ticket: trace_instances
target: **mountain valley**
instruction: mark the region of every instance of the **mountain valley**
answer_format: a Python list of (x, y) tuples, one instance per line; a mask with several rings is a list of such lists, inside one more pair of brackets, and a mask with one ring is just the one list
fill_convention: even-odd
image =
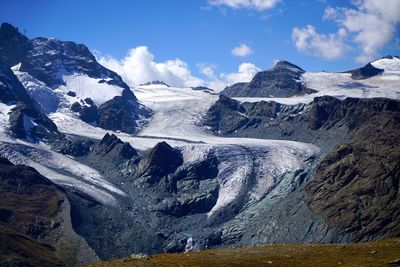
[(230, 249), (282, 243), (343, 243), (373, 241), (400, 236), (400, 58), (395, 56), (380, 58), (358, 69), (338, 73), (308, 72), (288, 61), (280, 61), (271, 69), (257, 73), (251, 82), (231, 85), (219, 93), (205, 87), (173, 87), (160, 80), (131, 87), (115, 72), (101, 65), (85, 45), (43, 37), (29, 39), (11, 24), (3, 23), (0, 28), (0, 188), (3, 197), (0, 203), (0, 227), (1, 243), (0, 266), (75, 266), (140, 254), (177, 253), (184, 252), (189, 239), (194, 240), (192, 251), (226, 248)]

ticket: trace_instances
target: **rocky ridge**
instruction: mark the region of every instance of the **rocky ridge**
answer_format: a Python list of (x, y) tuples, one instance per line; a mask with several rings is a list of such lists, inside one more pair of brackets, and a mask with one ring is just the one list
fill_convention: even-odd
[(56, 185), (32, 168), (24, 165), (15, 165), (4, 158), (0, 158), (0, 192), (3, 197), (0, 206), (0, 233), (2, 240), (8, 240), (2, 243), (0, 257), (0, 264), (6, 266), (33, 266), (37, 265), (46, 266), (75, 266), (98, 259), (96, 255), (83, 238), (77, 235), (72, 228), (69, 211), (70, 205), (64, 190)]

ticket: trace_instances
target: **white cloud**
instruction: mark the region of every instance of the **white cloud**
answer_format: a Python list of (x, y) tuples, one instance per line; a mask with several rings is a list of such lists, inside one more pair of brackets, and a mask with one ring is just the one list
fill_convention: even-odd
[(260, 11), (269, 9), (273, 8), (276, 4), (280, 2), (280, 0), (208, 0), (208, 3), (212, 6), (226, 6), (235, 9), (242, 9), (240, 8), (252, 9)]
[(344, 28), (352, 34), (353, 41), (358, 44), (362, 52), (357, 56), (357, 61), (364, 63), (369, 61), (375, 57), (380, 49), (384, 47), (392, 38), (395, 31), (396, 26), (400, 21), (400, 0), (359, 0), (354, 2), (353, 0), (354, 8), (326, 8), (324, 18), (333, 20), (338, 23), (339, 26)]
[(238, 68), (237, 72), (227, 73), (220, 73), (217, 78), (214, 79), (207, 82), (207, 86), (217, 91), (220, 91), (226, 87), (240, 82), (250, 82), (257, 72), (261, 71), (262, 70), (255, 65), (256, 64), (250, 63), (243, 63), (238, 66)]
[(257, 72), (261, 71), (262, 70), (255, 65), (256, 64), (250, 63), (241, 63), (238, 68), (238, 72), (225, 74), (221, 74), (221, 76), (226, 82), (229, 85), (240, 82), (249, 82), (254, 77)]
[(218, 91), (224, 89), (227, 85), (231, 85), (238, 82), (249, 82), (260, 69), (251, 63), (242, 63), (238, 68), (238, 72), (226, 73), (215, 73), (216, 64), (198, 64), (197, 66), (202, 73), (206, 76), (206, 80), (200, 78), (193, 75), (187, 63), (179, 59), (169, 60), (162, 62), (156, 62), (153, 55), (146, 46), (139, 46), (129, 50), (125, 58), (118, 60), (108, 56), (103, 56), (99, 53), (95, 53), (100, 64), (118, 73), (129, 86), (133, 87), (146, 82), (157, 80), (163, 81), (172, 86), (179, 87), (184, 87), (207, 86)]
[(308, 24), (305, 28), (294, 28), (292, 32), (292, 39), (295, 45), (298, 50), (304, 53), (313, 55), (321, 57), (330, 60), (337, 59), (343, 56), (346, 50), (347, 50), (347, 46), (345, 42), (345, 38), (347, 35), (345, 30), (341, 28), (337, 33), (333, 34), (323, 34), (317, 33), (315, 27)]
[[(293, 29), (292, 37), (298, 50), (304, 52), (331, 59), (325, 55), (329, 52), (324, 52), (318, 49), (325, 46), (331, 48), (336, 44), (339, 45), (340, 49), (335, 49), (332, 57), (335, 53), (339, 57), (343, 55), (345, 50), (343, 50), (345, 42), (352, 42), (360, 48), (360, 52), (356, 59), (359, 63), (365, 63), (376, 57), (378, 53), (393, 37), (397, 26), (400, 21), (400, 0), (352, 0), (353, 7), (330, 7), (326, 8), (323, 18), (326, 20), (331, 20), (335, 21), (340, 29), (338, 33), (326, 35), (316, 33), (314, 26), (308, 26), (302, 29), (297, 28)], [(318, 50), (316, 52), (310, 51), (314, 49)]]
[(240, 57), (244, 57), (249, 55), (253, 53), (253, 50), (248, 45), (244, 44), (240, 44), (240, 45), (234, 48), (231, 52), (232, 55), (235, 56)]
[(179, 59), (169, 60), (160, 63), (155, 61), (153, 56), (146, 46), (141, 46), (130, 49), (126, 57), (121, 60), (117, 60), (111, 57), (99, 57), (99, 62), (106, 67), (116, 72), (131, 86), (133, 86), (150, 81), (161, 80), (172, 86), (185, 87), (198, 86), (204, 84), (203, 80), (192, 75), (188, 65), (183, 61)]
[(278, 59), (276, 59), (276, 58), (272, 60), (272, 64), (271, 67), (273, 67), (280, 61), (282, 60)]
[(198, 64), (197, 65), (197, 66), (201, 73), (205, 75), (207, 78), (211, 79), (215, 79), (216, 74), (215, 76), (214, 69), (217, 67), (213, 64), (209, 64), (202, 63)]

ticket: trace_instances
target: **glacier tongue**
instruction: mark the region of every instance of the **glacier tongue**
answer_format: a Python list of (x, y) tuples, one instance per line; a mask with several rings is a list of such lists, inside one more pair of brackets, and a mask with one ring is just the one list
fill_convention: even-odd
[(92, 197), (104, 205), (118, 206), (118, 202), (115, 196), (119, 196), (126, 197), (125, 193), (114, 185), (109, 182), (97, 171), (68, 157), (50, 150), (48, 146), (41, 143), (37, 144), (30, 143), (19, 140), (14, 140), (1, 138), (0, 149), (0, 155), (7, 158), (15, 164), (24, 164), (34, 168), (45, 177), (60, 185), (76, 189), (85, 193)]
[[(239, 202), (243, 205), (250, 205), (259, 201), (272, 192), (277, 200), (292, 190), (291, 186), (296, 178), (296, 174), (309, 169), (308, 159), (319, 152), (318, 148), (310, 144), (288, 141), (245, 138), (225, 138), (212, 135), (199, 123), (203, 115), (216, 100), (218, 96), (189, 88), (177, 88), (155, 85), (149, 85), (135, 88), (135, 93), (140, 101), (154, 111), (154, 115), (146, 128), (142, 129), (138, 136), (117, 132), (113, 132), (121, 139), (128, 142), (135, 148), (143, 150), (151, 148), (160, 141), (165, 141), (181, 150), (186, 163), (202, 160), (210, 154), (216, 155), (220, 163), (218, 179), (219, 187), (219, 192), (216, 204), (208, 215), (212, 216), (216, 212), (233, 203)], [(70, 186), (87, 193), (102, 203), (109, 205), (117, 205), (116, 196), (125, 196), (124, 192), (105, 180), (98, 172), (66, 156), (53, 152), (47, 147), (42, 145), (22, 143), (18, 141), (4, 138), (3, 142), (14, 143), (20, 143), (14, 147), (20, 149), (13, 152), (3, 150), (2, 154), (6, 153), (17, 163), (25, 163), (36, 168), (40, 172), (61, 185)], [(69, 112), (56, 112), (48, 115), (57, 125), (61, 132), (101, 139), (107, 131), (83, 122), (73, 114)], [(278, 193), (273, 190), (280, 185), (287, 183)], [(4, 113), (9, 109), (3, 107)]]
[[(218, 96), (202, 91), (195, 91), (190, 88), (179, 88), (151, 85), (135, 87), (135, 94), (141, 102), (152, 109), (155, 113), (148, 126), (138, 134), (143, 137), (173, 138), (174, 146), (180, 147), (186, 163), (204, 159), (207, 155), (212, 154), (216, 156), (220, 162), (218, 179), (219, 187), (219, 193), (216, 205), (208, 214), (210, 216), (227, 205), (236, 201), (242, 201), (241, 198), (247, 198), (244, 204), (249, 205), (262, 199), (276, 187), (280, 184), (287, 184), (278, 192), (274, 192), (275, 200), (293, 190), (293, 181), (298, 178), (297, 174), (310, 168), (306, 161), (320, 151), (315, 145), (289, 141), (256, 139), (248, 138), (231, 138), (219, 137), (209, 134), (205, 128), (199, 124), (202, 116), (216, 100)], [(131, 144), (135, 147), (136, 140)], [(170, 142), (167, 138), (165, 141)]]

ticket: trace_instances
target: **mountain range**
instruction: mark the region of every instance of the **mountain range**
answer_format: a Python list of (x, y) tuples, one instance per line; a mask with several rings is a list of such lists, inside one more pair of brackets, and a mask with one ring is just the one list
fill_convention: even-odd
[(30, 40), (9, 23), (2, 23), (0, 29), (0, 187), (3, 199), (0, 203), (0, 237), (0, 266), (72, 266), (144, 253), (183, 252), (189, 237), (194, 241), (193, 250), (226, 247), (234, 248), (277, 243), (341, 243), (377, 240), (400, 235), (400, 183), (400, 58), (394, 55), (381, 58), (357, 69), (338, 73), (308, 72), (287, 61), (280, 61), (271, 69), (257, 73), (249, 83), (239, 83), (227, 87), (219, 94), (207, 87), (183, 88), (172, 87), (161, 81), (150, 82), (130, 88), (117, 73), (102, 66), (86, 46), (72, 42), (40, 37)]

